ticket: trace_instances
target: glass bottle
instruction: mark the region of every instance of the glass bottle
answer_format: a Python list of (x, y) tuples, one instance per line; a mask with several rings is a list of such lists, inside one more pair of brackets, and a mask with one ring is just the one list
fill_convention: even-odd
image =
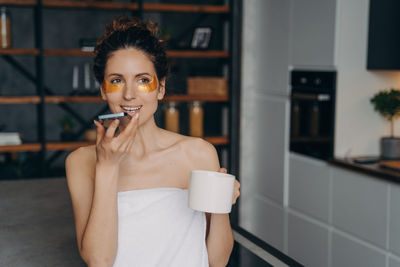
[(0, 48), (10, 48), (11, 46), (11, 22), (9, 10), (5, 7), (0, 7)]
[(170, 102), (169, 101), (168, 106), (165, 112), (165, 129), (173, 132), (179, 133), (179, 111), (176, 107), (176, 103), (174, 102)]
[(310, 131), (311, 136), (315, 137), (319, 135), (319, 109), (318, 102), (315, 102), (313, 105), (311, 112), (311, 116)]
[(299, 128), (300, 112), (300, 108), (298, 103), (294, 101), (293, 104), (292, 108), (291, 121), (291, 133), (292, 137), (298, 137), (299, 135)]
[(195, 101), (191, 104), (189, 117), (190, 123), (190, 127), (189, 131), (191, 136), (200, 137), (204, 136), (203, 135), (203, 118), (204, 114), (202, 105), (199, 101)]

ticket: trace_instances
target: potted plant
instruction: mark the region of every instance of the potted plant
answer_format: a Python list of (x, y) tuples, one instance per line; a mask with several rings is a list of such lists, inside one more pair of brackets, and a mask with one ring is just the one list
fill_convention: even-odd
[(72, 130), (75, 124), (74, 123), (71, 117), (64, 115), (63, 117), (59, 119), (59, 122), (62, 129), (61, 136), (61, 140), (64, 141), (69, 141), (73, 140), (74, 136)]
[(370, 100), (373, 105), (375, 110), (383, 116), (390, 124), (390, 137), (381, 137), (381, 159), (387, 160), (400, 159), (400, 138), (394, 136), (394, 119), (400, 115), (400, 91), (393, 89), (389, 90), (383, 90), (374, 95)]

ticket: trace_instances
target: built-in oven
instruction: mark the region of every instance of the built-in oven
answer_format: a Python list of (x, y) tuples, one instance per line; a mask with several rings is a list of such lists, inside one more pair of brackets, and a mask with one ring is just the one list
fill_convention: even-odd
[(335, 113), (336, 71), (316, 71), (294, 70), (291, 73), (291, 114), (290, 137), (290, 151), (325, 160), (333, 157), (334, 135)]

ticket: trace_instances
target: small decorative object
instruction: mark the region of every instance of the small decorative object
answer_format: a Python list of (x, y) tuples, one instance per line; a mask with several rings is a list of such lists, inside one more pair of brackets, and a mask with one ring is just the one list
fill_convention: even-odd
[(206, 95), (211, 96), (209, 95), (222, 96), (226, 96), (228, 95), (227, 84), (227, 78), (223, 77), (189, 77), (187, 80), (187, 94), (194, 95)]
[(92, 38), (81, 38), (79, 41), (79, 45), (82, 51), (84, 51), (93, 52), (95, 48), (97, 40), (98, 39)]
[(370, 100), (374, 107), (377, 112), (381, 114), (384, 118), (390, 122), (390, 137), (381, 137), (381, 159), (386, 160), (400, 159), (400, 138), (394, 136), (394, 119), (400, 115), (400, 91), (393, 89), (388, 90), (384, 90), (379, 92)]
[(69, 116), (65, 115), (59, 121), (60, 125), (62, 129), (61, 136), (61, 140), (64, 141), (70, 141), (73, 139), (74, 135), (72, 131), (74, 124), (73, 120)]
[(97, 137), (97, 130), (95, 129), (89, 129), (85, 131), (84, 136), (85, 140), (89, 142), (95, 142)]
[(165, 129), (174, 132), (179, 133), (179, 111), (176, 107), (176, 103), (174, 102), (170, 102), (169, 101), (168, 106), (165, 112)]
[(212, 30), (210, 27), (197, 27), (199, 28), (195, 28), (191, 44), (191, 48), (196, 49), (207, 49), (211, 38)]
[(10, 14), (7, 8), (5, 7), (0, 7), (0, 48), (10, 48), (11, 46), (11, 23)]
[(203, 135), (203, 108), (200, 101), (194, 101), (191, 106), (190, 109), (189, 113), (190, 127), (189, 131), (191, 136), (200, 137), (204, 136)]

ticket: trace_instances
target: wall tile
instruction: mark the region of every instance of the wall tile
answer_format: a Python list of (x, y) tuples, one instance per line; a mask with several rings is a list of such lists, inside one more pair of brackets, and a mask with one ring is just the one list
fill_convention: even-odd
[(291, 153), (289, 160), (289, 206), (297, 210), (305, 213), (325, 222), (329, 222), (329, 190), (330, 168), (325, 161), (316, 160), (299, 155)]
[(328, 242), (329, 230), (310, 221), (302, 219), (294, 214), (289, 213), (288, 222), (288, 255), (306, 266), (311, 267), (316, 266), (314, 267), (327, 266), (328, 264)]
[(400, 255), (400, 205), (399, 207), (400, 199), (400, 186), (396, 184), (392, 184), (390, 190), (391, 190), (390, 209), (390, 217), (389, 248), (390, 250), (398, 255)]
[(239, 217), (239, 226), (266, 242), (277, 249), (283, 250), (283, 240), (284, 210), (276, 205), (273, 204), (269, 201), (261, 197), (253, 195), (253, 198), (247, 198), (243, 201), (241, 199)]
[(388, 187), (387, 183), (371, 177), (353, 172), (334, 167), (332, 167), (333, 173), (332, 182), (333, 190), (332, 194), (333, 200), (333, 225), (338, 228), (355, 235), (385, 249), (386, 248), (387, 214), (387, 201)]
[(400, 267), (400, 260), (396, 259), (392, 257), (389, 257), (389, 267)]
[(334, 231), (332, 238), (332, 267), (372, 267), (381, 267), (386, 266), (386, 259), (385, 255), (350, 238), (342, 235)]

